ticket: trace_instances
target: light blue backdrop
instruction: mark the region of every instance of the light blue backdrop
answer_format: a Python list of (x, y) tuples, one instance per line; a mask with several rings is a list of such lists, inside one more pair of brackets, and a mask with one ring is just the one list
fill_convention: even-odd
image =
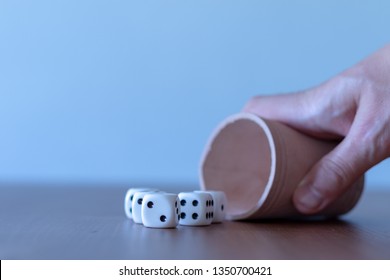
[[(316, 85), (357, 62), (390, 40), (390, 1), (385, 1), (227, 1), (141, 1), (119, 0), (110, 1), (0, 0), (0, 181), (38, 181), (165, 182), (197, 182), (199, 159), (205, 143), (214, 126), (228, 115), (239, 111), (252, 95), (294, 91)], [(390, 184), (388, 162), (374, 168), (368, 175), (369, 185), (378, 187)]]

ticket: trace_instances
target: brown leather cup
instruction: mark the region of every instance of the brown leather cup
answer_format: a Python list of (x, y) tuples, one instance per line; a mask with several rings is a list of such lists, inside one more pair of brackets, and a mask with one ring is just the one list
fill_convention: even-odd
[[(206, 146), (201, 160), (200, 175), (200, 182), (202, 190), (217, 190), (225, 192), (228, 200), (227, 210), (227, 218), (232, 220), (251, 219), (280, 218), (307, 217), (296, 210), (292, 202), (292, 196), (299, 183), (312, 166), (336, 146), (337, 142), (324, 141), (313, 138), (299, 132), (279, 122), (264, 119), (250, 113), (239, 113), (224, 120), (215, 130)], [(325, 209), (316, 215), (325, 217), (342, 215), (351, 210), (357, 203), (362, 193), (364, 186), (364, 176), (357, 180), (343, 195)]]

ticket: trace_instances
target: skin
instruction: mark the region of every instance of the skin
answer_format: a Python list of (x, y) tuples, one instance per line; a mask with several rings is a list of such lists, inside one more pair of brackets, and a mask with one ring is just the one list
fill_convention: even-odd
[(369, 169), (390, 156), (390, 43), (359, 63), (318, 86), (298, 92), (268, 96), (257, 96), (251, 99), (242, 110), (270, 119), (282, 122), (309, 135), (323, 139), (337, 139), (341, 142), (335, 149), (321, 159), (308, 173), (300, 183), (293, 197), (294, 206), (303, 214), (314, 214), (321, 210), (347, 190), (348, 187)]

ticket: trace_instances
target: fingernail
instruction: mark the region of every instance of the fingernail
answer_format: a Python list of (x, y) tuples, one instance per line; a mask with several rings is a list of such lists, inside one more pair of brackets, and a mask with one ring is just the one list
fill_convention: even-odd
[(310, 187), (306, 186), (305, 185), (303, 181), (298, 188), (297, 190), (296, 197), (296, 202), (299, 209), (300, 210), (304, 212), (308, 212), (316, 210), (320, 207), (323, 201), (323, 198), (317, 194), (318, 193), (312, 191)]

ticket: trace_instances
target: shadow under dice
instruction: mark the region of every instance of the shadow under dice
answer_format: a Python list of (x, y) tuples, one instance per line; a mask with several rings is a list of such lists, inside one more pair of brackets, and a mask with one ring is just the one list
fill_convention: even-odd
[(214, 203), (213, 199), (211, 195), (207, 193), (187, 192), (183, 192), (178, 195), (180, 202), (180, 211), (181, 211), (179, 223), (180, 225), (191, 226), (200, 226), (211, 225), (214, 215), (213, 211)]
[(156, 228), (175, 228), (179, 224), (180, 214), (180, 206), (179, 199), (177, 194), (167, 193), (148, 193), (143, 197), (142, 208), (142, 217), (143, 225), (147, 227)]

